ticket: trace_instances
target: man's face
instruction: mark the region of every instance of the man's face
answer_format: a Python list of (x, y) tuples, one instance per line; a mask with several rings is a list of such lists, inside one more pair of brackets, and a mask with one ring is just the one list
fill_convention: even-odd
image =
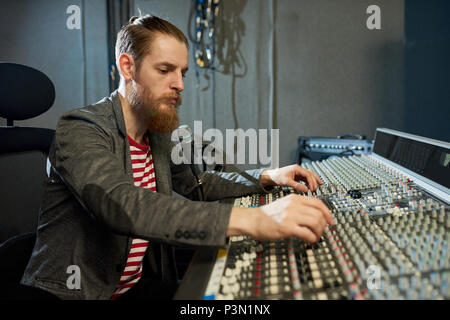
[(165, 133), (175, 130), (179, 124), (179, 120), (177, 108), (181, 105), (181, 98), (180, 94), (184, 89), (183, 78), (188, 68), (188, 51), (186, 45), (182, 42), (173, 37), (167, 35), (159, 34), (154, 38), (149, 54), (142, 60), (139, 69), (131, 81), (131, 86), (127, 96), (131, 107), (138, 115), (142, 119), (147, 122), (148, 131)]

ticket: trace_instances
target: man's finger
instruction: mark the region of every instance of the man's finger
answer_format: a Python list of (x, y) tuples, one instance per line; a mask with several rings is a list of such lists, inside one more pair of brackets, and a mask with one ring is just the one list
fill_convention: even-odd
[(317, 237), (321, 237), (327, 225), (326, 221), (320, 211), (312, 207), (310, 207), (303, 211), (303, 215), (297, 215), (294, 219), (297, 225), (305, 226), (309, 228)]
[(324, 183), (319, 177), (313, 170), (305, 170), (308, 172), (312, 175), (312, 179), (313, 178), (315, 182), (316, 188), (318, 187), (317, 184), (324, 184)]
[(325, 219), (329, 225), (334, 225), (334, 220), (332, 215), (330, 211), (323, 201), (319, 199), (310, 197), (302, 197), (302, 203), (316, 208), (317, 209), (322, 213)]
[(293, 236), (295, 236), (304, 240), (310, 243), (314, 243), (318, 241), (320, 238), (321, 237), (317, 237), (308, 227), (296, 225), (292, 227), (292, 232)]
[(310, 171), (307, 171), (306, 175), (307, 183), (308, 181), (308, 186), (311, 191), (315, 191), (317, 188), (317, 184), (314, 177), (312, 175)]
[(324, 183), (317, 174), (313, 171), (314, 178), (316, 179), (317, 183), (322, 184), (320, 185), (324, 184)]
[(300, 192), (302, 192), (306, 193), (308, 191), (308, 187), (305, 185), (301, 183), (295, 182), (297, 181), (292, 181), (289, 186), (290, 186), (296, 190)]

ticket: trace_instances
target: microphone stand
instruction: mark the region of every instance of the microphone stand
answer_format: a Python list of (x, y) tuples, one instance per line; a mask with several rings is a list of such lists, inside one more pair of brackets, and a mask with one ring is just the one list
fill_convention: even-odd
[(199, 172), (198, 168), (195, 164), (194, 158), (195, 152), (195, 147), (194, 140), (193, 140), (190, 142), (191, 146), (191, 159), (190, 164), (191, 170), (195, 177), (197, 184), (197, 188), (199, 197), (199, 201), (204, 201), (205, 197), (204, 198), (203, 186), (203, 182), (198, 176), (200, 172)]

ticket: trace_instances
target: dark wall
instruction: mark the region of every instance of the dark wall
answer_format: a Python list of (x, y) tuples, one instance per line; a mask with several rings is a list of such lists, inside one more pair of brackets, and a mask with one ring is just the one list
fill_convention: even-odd
[[(403, 121), (406, 111), (404, 105), (403, 54), (403, 20), (404, 0), (343, 0), (339, 1), (321, 0), (277, 0), (276, 29), (277, 44), (276, 49), (276, 112), (277, 124), (280, 129), (280, 163), (286, 165), (294, 160), (297, 140), (298, 136), (317, 136), (334, 137), (347, 133), (363, 134), (372, 139), (377, 127), (384, 127), (404, 131)], [(368, 29), (366, 22), (370, 15), (366, 13), (368, 7), (373, 4), (379, 5), (381, 20), (380, 29)]]
[(405, 130), (411, 133), (445, 141), (450, 141), (450, 1), (444, 0), (423, 1), (417, 0), (406, 0), (405, 5), (405, 103), (407, 110), (405, 117)]

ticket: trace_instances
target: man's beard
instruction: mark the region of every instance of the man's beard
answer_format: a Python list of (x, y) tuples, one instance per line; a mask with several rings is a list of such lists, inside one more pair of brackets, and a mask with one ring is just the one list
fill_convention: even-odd
[[(146, 121), (147, 129), (151, 132), (166, 133), (171, 132), (179, 126), (179, 118), (177, 109), (181, 105), (182, 101), (181, 97), (178, 93), (165, 94), (155, 99), (149, 95), (147, 89), (138, 90), (134, 81), (132, 81), (128, 95), (128, 101), (132, 110), (138, 114), (138, 116)], [(176, 99), (176, 104), (174, 105), (168, 102), (173, 99)]]

